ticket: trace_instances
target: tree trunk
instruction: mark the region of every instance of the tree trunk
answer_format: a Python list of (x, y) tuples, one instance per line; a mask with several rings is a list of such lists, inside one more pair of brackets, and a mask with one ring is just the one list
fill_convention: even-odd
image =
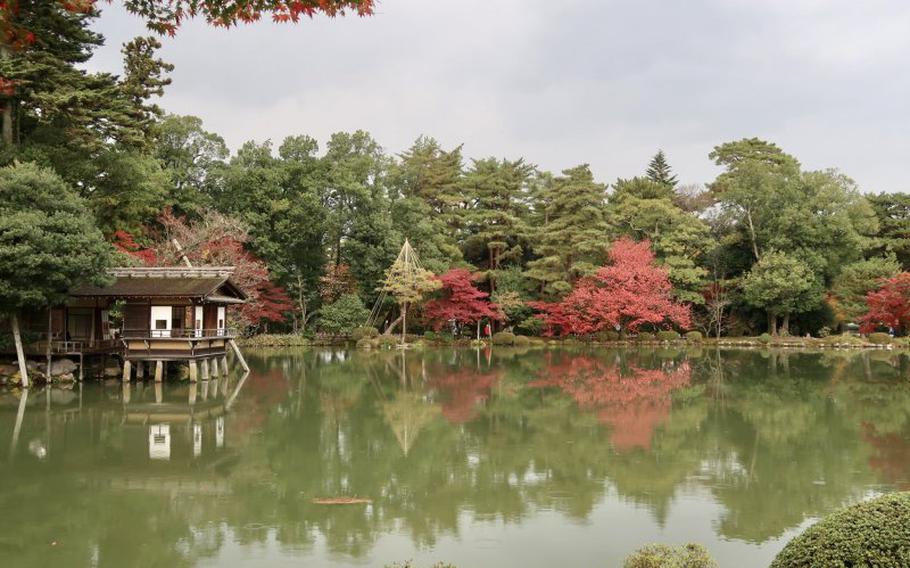
[(395, 327), (400, 323), (402, 319), (402, 315), (399, 315), (396, 319), (391, 322), (386, 328), (382, 334), (387, 335), (391, 334)]
[(768, 312), (768, 333), (773, 336), (777, 336), (777, 315), (771, 312)]
[(15, 345), (22, 383), (22, 387), (29, 387), (29, 382), (27, 370), (27, 364), (22, 343), (18, 318), (18, 314), (15, 313), (11, 315), (11, 324)]
[[(14, 129), (13, 123), (14, 119), (13, 114), (14, 101), (12, 95), (9, 95), (4, 103), (0, 117), (0, 138), (4, 146), (12, 146), (14, 141), (13, 133)], [(5, 60), (10, 57), (10, 46), (4, 43), (0, 43), (0, 59)], [(0, 42), (4, 40), (0, 38)]]
[(401, 317), (402, 321), (402, 345), (405, 345), (406, 341), (406, 325), (407, 307), (407, 303), (402, 303), (402, 313)]
[(789, 322), (790, 314), (788, 313), (783, 316), (783, 318), (781, 327), (781, 331), (782, 335), (789, 335)]
[(479, 318), (476, 325), (476, 338), (479, 342), (481, 338), (480, 334), (480, 331), (481, 323)]
[(750, 210), (747, 210), (747, 219), (750, 233), (750, 237), (754, 256), (756, 260), (760, 260), (759, 250), (758, 249), (756, 239), (756, 235), (752, 217)]

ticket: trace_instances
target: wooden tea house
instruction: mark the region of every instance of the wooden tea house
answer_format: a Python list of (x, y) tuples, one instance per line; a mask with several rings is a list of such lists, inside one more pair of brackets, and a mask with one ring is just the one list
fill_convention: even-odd
[(231, 279), (234, 267), (129, 267), (111, 269), (113, 283), (102, 287), (83, 285), (72, 290), (66, 305), (23, 314), (23, 330), (36, 341), (29, 342), (25, 351), (32, 356), (65, 356), (80, 359), (80, 370), (86, 357), (119, 357), (123, 364), (123, 379), (128, 381), (135, 367), (137, 379), (145, 376), (147, 364), (154, 362), (154, 378), (161, 381), (165, 363), (175, 361), (188, 363), (190, 380), (205, 379), (227, 372), (227, 350), (237, 348), (233, 340), (237, 333), (228, 325), (230, 309), (246, 301), (247, 296)]

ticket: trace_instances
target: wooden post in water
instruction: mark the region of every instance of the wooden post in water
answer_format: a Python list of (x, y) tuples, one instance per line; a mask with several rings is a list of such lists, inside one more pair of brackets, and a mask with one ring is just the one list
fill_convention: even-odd
[(210, 379), (209, 368), (209, 363), (207, 358), (203, 358), (201, 364), (201, 378), (203, 381), (207, 381)]
[(196, 383), (198, 379), (198, 370), (197, 361), (193, 360), (188, 361), (189, 373), (189, 379), (192, 383)]
[(156, 360), (155, 374), (154, 379), (156, 383), (160, 383), (163, 381), (164, 371), (164, 362), (160, 360)]
[(145, 361), (137, 361), (136, 368), (136, 376), (137, 380), (143, 380), (145, 377)]
[(227, 356), (223, 354), (222, 359), (222, 363), (221, 367), (223, 376), (226, 377), (229, 375)]
[(219, 375), (219, 361), (218, 357), (213, 357), (211, 360), (211, 374), (212, 378), (217, 378)]
[(29, 381), (26, 360), (20, 332), (18, 316), (15, 312), (10, 317), (18, 363), (21, 380), (21, 386), (26, 389), (29, 385)]
[(245, 372), (249, 372), (250, 369), (234, 339), (229, 340), (229, 344), (232, 348), (237, 358)]
[(123, 363), (122, 381), (126, 383), (130, 381), (131, 377), (132, 364), (129, 359), (125, 359)]

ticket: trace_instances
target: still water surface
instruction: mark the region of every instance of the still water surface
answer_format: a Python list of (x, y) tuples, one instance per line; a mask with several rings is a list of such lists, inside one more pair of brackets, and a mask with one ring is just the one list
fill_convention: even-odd
[[(619, 566), (623, 557), (646, 542), (702, 542), (722, 566), (765, 566), (786, 541), (817, 517), (850, 502), (910, 486), (910, 358), (892, 352), (807, 354), (746, 351), (493, 349), (369, 353), (309, 350), (249, 353), (253, 374), (198, 385), (91, 383), (69, 390), (32, 390), (23, 402), (20, 393), (0, 390), (0, 567), (377, 566), (410, 559), (419, 568), (443, 560), (460, 566)], [(368, 503), (320, 504), (319, 498), (358, 497)]]

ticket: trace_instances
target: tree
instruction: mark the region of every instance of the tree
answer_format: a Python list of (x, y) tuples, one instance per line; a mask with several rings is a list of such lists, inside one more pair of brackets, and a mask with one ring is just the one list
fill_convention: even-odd
[(622, 239), (612, 243), (609, 252), (609, 264), (598, 269), (593, 276), (582, 279), (574, 289), (559, 303), (538, 302), (531, 304), (542, 312), (542, 318), (549, 329), (549, 334), (566, 335), (587, 335), (610, 329), (625, 330), (636, 332), (641, 326), (648, 325), (659, 327), (673, 325), (683, 328), (691, 327), (691, 319), (689, 307), (672, 299), (672, 288), (666, 270), (656, 265), (654, 256), (647, 241), (637, 243), (629, 239)]
[(69, 289), (80, 282), (104, 284), (113, 249), (105, 241), (84, 201), (53, 172), (32, 164), (18, 164), (0, 169), (0, 313), (10, 317), (16, 344), (20, 373), (27, 387), (28, 380), (19, 328), (18, 314), (24, 308), (48, 307), (64, 302)]
[(528, 230), (524, 220), (526, 216), (526, 208), (522, 198), (526, 183), (534, 168), (520, 159), (513, 161), (488, 158), (481, 160), (475, 160), (464, 181), (465, 192), (470, 196), (470, 207), (466, 213), (467, 231), (465, 246), (475, 252), (470, 260), (486, 258), (487, 271), (485, 275), (490, 284), (491, 293), (496, 291), (496, 274), (500, 270), (502, 262), (519, 261), (524, 253), (520, 242), (527, 237)]
[(904, 270), (910, 269), (910, 194), (904, 193), (883, 193), (875, 195), (867, 195), (866, 198), (874, 211), (879, 224), (878, 239), (878, 249), (884, 252), (890, 252), (894, 254)]
[(860, 318), (861, 330), (865, 333), (871, 332), (882, 326), (886, 326), (898, 331), (903, 334), (910, 332), (910, 273), (902, 272), (883, 281), (878, 289), (868, 293), (866, 299), (868, 311)]
[(431, 300), (424, 305), (423, 315), (432, 325), (434, 329), (438, 331), (450, 321), (469, 324), (480, 323), (482, 319), (501, 320), (503, 316), (498, 306), (488, 300), (489, 294), (476, 288), (473, 283), (475, 276), (465, 269), (455, 268), (437, 277), (441, 285), (442, 292), (441, 297)]
[(604, 209), (605, 187), (595, 182), (587, 164), (563, 171), (562, 176), (555, 179), (539, 197), (545, 210), (545, 221), (533, 235), (532, 248), (538, 258), (528, 263), (527, 276), (538, 282), (541, 292), (552, 297), (557, 297), (568, 293), (577, 279), (583, 276), (592, 274), (605, 258), (605, 244), (608, 232)]
[(840, 322), (847, 323), (855, 321), (866, 312), (867, 308), (866, 298), (868, 293), (877, 289), (883, 280), (890, 278), (901, 272), (901, 265), (892, 254), (885, 257), (876, 257), (863, 260), (845, 266), (834, 280), (831, 289), (831, 301), (834, 306), (837, 317)]
[(663, 150), (659, 150), (651, 160), (646, 171), (646, 175), (649, 180), (673, 189), (678, 184), (677, 176), (672, 173), (672, 169), (667, 162)]
[(783, 317), (781, 332), (789, 334), (789, 318), (791, 314), (810, 311), (820, 304), (822, 289), (819, 280), (807, 265), (802, 261), (779, 251), (768, 251), (752, 268), (741, 283), (745, 300), (752, 306), (765, 310), (768, 315), (768, 332), (776, 336), (778, 332), (777, 325), (778, 318)]
[(225, 142), (219, 135), (206, 131), (200, 118), (193, 116), (166, 115), (155, 125), (155, 137), (154, 154), (170, 178), (170, 195), (168, 200), (176, 213), (181, 215), (196, 214), (200, 208), (211, 206), (212, 196), (216, 193), (215, 184), (219, 171), (223, 169), (229, 152)]
[[(424, 269), (420, 265), (419, 258), (406, 239), (396, 259), (388, 269), (380, 290), (395, 299), (400, 308), (400, 319), (402, 323), (402, 342), (405, 342), (408, 307), (422, 301), (427, 294), (440, 288), (441, 284), (432, 273)], [(390, 332), (396, 321), (387, 328), (386, 332)]]
[(320, 329), (333, 335), (350, 335), (354, 328), (364, 325), (370, 314), (357, 294), (344, 294), (334, 302), (321, 308), (318, 322)]

